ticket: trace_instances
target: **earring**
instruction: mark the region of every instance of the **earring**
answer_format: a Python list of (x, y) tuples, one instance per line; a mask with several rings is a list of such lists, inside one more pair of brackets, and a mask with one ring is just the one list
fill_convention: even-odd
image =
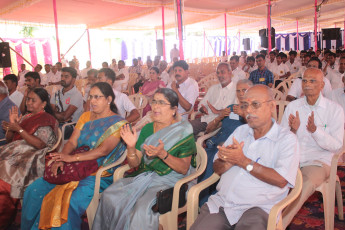
[(110, 105), (110, 102), (108, 102), (108, 105)]

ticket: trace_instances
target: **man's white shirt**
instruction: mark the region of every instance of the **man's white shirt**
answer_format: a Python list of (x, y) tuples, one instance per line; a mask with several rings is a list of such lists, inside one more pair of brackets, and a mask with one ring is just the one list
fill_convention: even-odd
[(272, 67), (271, 72), (274, 74), (278, 75), (280, 77), (286, 74), (290, 71), (287, 65), (283, 63), (282, 63), (279, 65), (277, 64), (271, 67), (271, 69)]
[(236, 69), (232, 70), (233, 78), (232, 77), (232, 81), (236, 86), (236, 84), (239, 80), (246, 79), (246, 74), (243, 70), (238, 67)]
[(201, 118), (201, 122), (205, 122), (208, 123), (215, 119), (218, 115), (213, 113), (212, 112), (207, 103), (207, 100), (214, 107), (218, 110), (224, 109), (228, 106), (236, 103), (236, 85), (232, 82), (230, 82), (227, 86), (223, 88), (220, 83), (212, 86), (208, 89), (207, 93), (205, 96), (200, 102), (198, 106), (198, 111), (201, 107), (201, 105), (203, 105), (207, 108), (208, 114), (209, 115), (203, 115)]
[(296, 61), (296, 58), (293, 63), (289, 62), (291, 61), (289, 60), (285, 63), (288, 67), (290, 71), (291, 74), (298, 72), (301, 66), (302, 66), (300, 62)]
[(343, 84), (342, 78), (344, 77), (344, 73), (340, 73), (338, 69), (334, 70), (330, 69), (328, 69), (325, 77), (330, 81), (332, 89), (343, 88), (344, 86), (344, 82)]
[[(211, 213), (218, 213), (220, 207), (223, 207), (226, 217), (231, 225), (236, 224), (244, 212), (249, 209), (254, 207), (258, 207), (269, 213), (271, 208), (288, 194), (289, 188), (294, 186), (298, 167), (299, 157), (299, 148), (298, 141), (295, 135), (287, 129), (282, 127), (275, 122), (267, 134), (255, 141), (253, 130), (246, 124), (239, 127), (229, 137), (226, 141), (223, 146), (227, 146), (233, 143), (233, 136), (239, 142), (244, 142), (243, 151), (244, 155), (250, 159), (266, 167), (272, 168), (284, 178), (288, 183), (284, 188), (280, 188), (262, 181), (253, 176), (244, 169), (238, 166), (233, 166), (228, 170), (222, 174), (219, 182), (217, 186), (217, 193), (209, 198), (207, 204)], [(218, 159), (218, 154), (216, 154), (214, 160)]]
[(19, 108), (23, 98), (24, 97), (22, 93), (17, 90), (10, 95), (9, 96), (10, 100), (16, 104), (18, 108)]
[[(306, 97), (290, 102), (286, 108), (282, 120), (281, 125), (284, 127), (289, 128), (289, 118), (290, 114), (296, 116), (296, 111), (299, 111), (300, 125), (296, 133), (299, 141), (301, 153), (300, 160), (300, 166), (316, 165), (321, 166), (323, 163), (330, 166), (333, 155), (335, 153), (343, 146), (344, 124), (344, 112), (340, 105), (324, 97), (323, 97), (321, 93), (318, 99), (314, 106), (310, 106), (307, 102)], [(314, 122), (317, 128), (314, 133), (309, 132), (306, 127), (308, 123), (308, 119), (313, 110), (314, 114)]]
[(113, 83), (113, 87), (118, 91), (121, 92), (122, 90), (126, 90), (128, 86), (129, 77), (129, 73), (127, 68), (125, 67), (121, 69), (116, 73), (116, 76), (118, 76), (122, 74), (123, 74), (125, 78), (122, 80), (115, 80), (114, 85)]
[[(193, 79), (189, 77), (181, 84), (179, 84), (179, 86), (178, 90), (183, 97), (192, 105), (191, 109), (193, 109), (194, 105), (196, 100), (199, 95), (199, 90), (198, 83)], [(179, 103), (178, 108), (178, 113), (181, 114), (187, 112)], [(186, 114), (181, 117), (185, 120), (189, 119), (188, 118), (188, 114)], [(167, 87), (170, 88), (171, 88), (171, 84)]]

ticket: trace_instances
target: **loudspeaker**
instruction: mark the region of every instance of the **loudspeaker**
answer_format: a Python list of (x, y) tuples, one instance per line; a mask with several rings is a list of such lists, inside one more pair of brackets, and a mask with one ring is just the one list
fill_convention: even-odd
[[(263, 29), (259, 30), (259, 36), (262, 37), (268, 37), (267, 34), (268, 33), (267, 29)], [(275, 36), (275, 28), (273, 27), (271, 27), (271, 35), (274, 36)]]
[[(268, 42), (267, 29), (263, 29), (259, 31), (259, 34), (263, 34), (263, 30), (265, 31), (264, 36), (260, 36), (261, 38), (261, 47), (266, 48), (268, 48)], [(271, 27), (271, 45), (273, 49), (275, 46), (275, 28), (273, 27)]]
[(325, 28), (327, 29), (322, 29), (322, 39), (325, 40), (341, 40), (341, 37), (340, 28)]
[(12, 66), (11, 61), (10, 52), (9, 43), (7, 42), (4, 42), (0, 43), (0, 68), (5, 68), (10, 67)]
[(250, 38), (247, 38), (243, 39), (243, 42), (244, 50), (250, 50)]
[[(261, 37), (261, 47), (266, 48), (268, 48), (268, 37)], [(272, 49), (275, 48), (275, 36), (271, 36), (271, 45)]]
[(162, 39), (158, 39), (157, 41), (156, 39), (156, 46), (157, 52), (157, 56), (163, 56), (163, 41)]

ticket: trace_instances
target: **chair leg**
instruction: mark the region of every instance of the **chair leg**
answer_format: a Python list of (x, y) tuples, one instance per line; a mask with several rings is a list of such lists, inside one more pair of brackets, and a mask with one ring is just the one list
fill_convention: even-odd
[(344, 220), (343, 206), (343, 202), (342, 195), (341, 186), (338, 178), (337, 177), (336, 186), (336, 196), (338, 211), (338, 216), (339, 220)]
[[(328, 188), (330, 188), (330, 186), (326, 185), (322, 192), (323, 198), (324, 210), (325, 226), (325, 230), (334, 230), (334, 208), (335, 196), (335, 192), (330, 192), (333, 190)], [(334, 188), (335, 190), (335, 185)]]

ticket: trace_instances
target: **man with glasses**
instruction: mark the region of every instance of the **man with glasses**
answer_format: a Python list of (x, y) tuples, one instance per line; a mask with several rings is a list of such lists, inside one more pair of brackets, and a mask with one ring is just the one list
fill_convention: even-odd
[(288, 193), (290, 188), (294, 186), (298, 168), (299, 156), (299, 148), (297, 139), (295, 135), (287, 129), (280, 126), (271, 118), (272, 113), (276, 110), (276, 107), (271, 89), (263, 85), (255, 85), (247, 90), (240, 104), (248, 123), (237, 128), (233, 133), (226, 141), (223, 146), (218, 147), (219, 151), (215, 157), (213, 166), (215, 173), (221, 176), (217, 188), (217, 193), (209, 198), (208, 202), (202, 206), (199, 216), (191, 229), (205, 230), (212, 229), (219, 230), (224, 229), (247, 230), (266, 230), (268, 218), (268, 214), (273, 206), (284, 198)]
[(288, 128), (297, 135), (300, 146), (300, 166), (303, 177), (303, 185), (301, 195), (283, 212), (283, 223), (285, 228), (288, 225), (310, 195), (314, 193), (316, 188), (324, 182), (329, 177), (331, 161), (334, 153), (341, 149), (343, 145), (344, 127), (344, 111), (338, 104), (324, 97), (321, 92), (324, 85), (323, 78), (323, 74), (320, 69), (310, 68), (305, 71), (302, 81), (302, 86), (304, 97), (289, 103), (284, 113), (281, 124), (283, 127)]

